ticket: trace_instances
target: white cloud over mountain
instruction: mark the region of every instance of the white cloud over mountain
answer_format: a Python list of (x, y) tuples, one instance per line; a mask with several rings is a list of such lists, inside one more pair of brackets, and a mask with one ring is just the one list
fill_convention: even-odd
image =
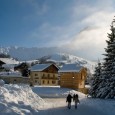
[(105, 40), (107, 40), (107, 30), (106, 28), (102, 28), (94, 27), (96, 28), (88, 27), (86, 28), (77, 35), (70, 43), (67, 47), (68, 47), (74, 51), (79, 52), (80, 54), (80, 51), (85, 58), (85, 55), (87, 55), (86, 57), (90, 58), (90, 57), (94, 58), (97, 57), (97, 58), (101, 57), (102, 53), (104, 53), (104, 48), (106, 47), (106, 43)]

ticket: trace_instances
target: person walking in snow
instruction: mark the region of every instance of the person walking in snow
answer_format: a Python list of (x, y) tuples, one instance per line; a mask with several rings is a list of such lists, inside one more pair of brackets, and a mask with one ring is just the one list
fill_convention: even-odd
[(78, 94), (74, 94), (73, 96), (73, 100), (75, 103), (75, 109), (77, 109), (77, 104), (80, 103), (79, 99), (78, 98)]
[(68, 108), (71, 109), (71, 102), (73, 97), (72, 97), (70, 93), (69, 93), (66, 99), (66, 102), (68, 102)]

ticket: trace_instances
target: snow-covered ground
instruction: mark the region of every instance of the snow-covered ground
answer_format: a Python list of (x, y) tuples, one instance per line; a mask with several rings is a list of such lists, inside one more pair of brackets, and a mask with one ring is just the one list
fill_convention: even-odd
[[(71, 115), (69, 114), (74, 115), (115, 115), (115, 100), (107, 100), (97, 99), (87, 98), (87, 96), (81, 93), (70, 89), (57, 87), (47, 87), (39, 86), (32, 87), (32, 88), (27, 85), (19, 84), (21, 85), (8, 85), (4, 84), (6, 85), (0, 87), (0, 115)], [(72, 101), (72, 107), (69, 111), (69, 109), (67, 109), (66, 97), (68, 93), (75, 94), (73, 93), (77, 93), (79, 95), (80, 103), (78, 106), (78, 110), (74, 109), (74, 104)]]

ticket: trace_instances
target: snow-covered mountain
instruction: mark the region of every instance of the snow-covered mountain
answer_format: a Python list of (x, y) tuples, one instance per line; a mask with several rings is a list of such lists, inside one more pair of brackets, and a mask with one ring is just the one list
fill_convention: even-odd
[(76, 56), (65, 53), (58, 53), (54, 54), (42, 57), (41, 60), (45, 62), (43, 63), (47, 62), (45, 63), (52, 62), (58, 64), (56, 65), (70, 64), (74, 63), (78, 65), (80, 65), (86, 67), (90, 70), (91, 73), (93, 73), (96, 63), (97, 62), (90, 61)]
[(55, 63), (59, 65), (68, 64), (66, 63), (70, 64), (68, 63), (74, 63), (85, 66), (86, 67), (92, 72), (93, 72), (94, 68), (96, 63), (82, 58), (78, 57), (74, 55), (70, 55), (69, 53), (61, 53), (64, 52), (64, 49), (61, 50), (60, 48), (55, 48), (57, 47), (51, 48), (53, 47), (47, 48), (36, 48), (38, 47), (34, 48), (36, 47), (31, 48), (17, 47), (7, 47), (5, 48), (1, 47), (0, 49), (0, 53), (2, 53), (10, 55), (12, 57), (16, 58), (21, 61), (29, 61), (37, 59), (39, 61), (37, 62), (46, 63), (52, 62)]

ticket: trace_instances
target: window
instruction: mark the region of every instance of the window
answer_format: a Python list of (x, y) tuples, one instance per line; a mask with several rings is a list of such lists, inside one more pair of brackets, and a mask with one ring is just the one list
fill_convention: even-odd
[(52, 83), (53, 84), (57, 83), (53, 80)]
[(45, 74), (43, 74), (42, 76), (43, 80), (45, 78)]
[(84, 79), (84, 76), (81, 72), (81, 80)]
[(47, 82), (49, 85), (49, 80)]
[(35, 76), (39, 75), (35, 73)]
[(82, 79), (82, 72), (81, 74), (81, 81)]
[(48, 79), (50, 76), (50, 74), (48, 74)]
[(42, 83), (44, 84), (44, 82), (45, 84), (44, 79)]

